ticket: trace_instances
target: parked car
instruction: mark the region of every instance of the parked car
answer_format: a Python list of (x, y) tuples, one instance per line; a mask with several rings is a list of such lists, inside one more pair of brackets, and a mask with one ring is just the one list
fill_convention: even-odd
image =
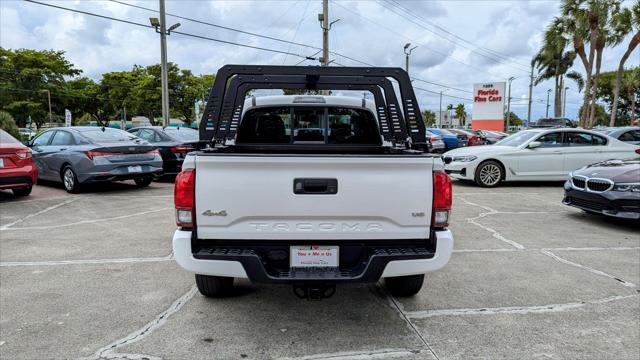
[(149, 186), (154, 176), (162, 173), (162, 160), (157, 148), (127, 132), (118, 129), (94, 127), (66, 127), (50, 129), (42, 133), (30, 142), (34, 160), (38, 170), (40, 179), (61, 182), (67, 192), (76, 192), (82, 184), (93, 182), (114, 181), (133, 179), (138, 186)]
[(431, 145), (431, 151), (437, 153), (443, 152), (447, 149), (446, 148), (445, 144), (441, 137), (427, 130), (426, 131), (426, 136)]
[(479, 186), (490, 187), (496, 186), (503, 181), (558, 181), (565, 180), (570, 172), (593, 162), (614, 159), (625, 159), (640, 154), (640, 147), (622, 142), (603, 134), (588, 130), (565, 128), (561, 129), (539, 129), (525, 130), (504, 139), (491, 146), (456, 149), (445, 154), (451, 162), (445, 165), (445, 169), (452, 177), (465, 180), (474, 180)]
[(428, 131), (437, 135), (440, 136), (445, 144), (445, 150), (448, 150), (466, 146), (468, 141), (466, 136), (453, 133), (445, 129), (435, 128), (428, 128)]
[(474, 130), (475, 133), (484, 137), (486, 144), (495, 144), (496, 142), (508, 137), (508, 134), (498, 132), (494, 131), (482, 130)]
[(38, 175), (37, 169), (34, 165), (31, 150), (5, 131), (0, 128), (0, 189), (11, 189), (15, 196), (26, 196), (30, 194), (37, 181)]
[(471, 146), (484, 145), (488, 144), (486, 138), (482, 135), (480, 135), (470, 131), (462, 129), (447, 129), (450, 131), (458, 135), (462, 135), (462, 136), (466, 137), (467, 142), (467, 146)]
[(606, 134), (621, 141), (632, 144), (640, 145), (640, 127), (628, 126), (630, 127), (613, 127), (597, 128), (593, 130), (595, 130)]
[(145, 127), (139, 127), (128, 130), (129, 133), (133, 134), (155, 146), (159, 149), (163, 162), (163, 170), (164, 174), (176, 174), (181, 171), (183, 162), (186, 154), (194, 150), (198, 141), (199, 137), (198, 131), (190, 128), (180, 127), (171, 127), (147, 126)]
[[(319, 300), (334, 294), (337, 284), (383, 282), (391, 295), (410, 296), (420, 291), (426, 273), (440, 269), (447, 263), (452, 253), (453, 235), (447, 228), (452, 198), (452, 187), (439, 156), (424, 153), (424, 129), (407, 118), (392, 122), (377, 116), (379, 110), (411, 102), (411, 112), (420, 113), (408, 73), (396, 68), (377, 68), (325, 67), (320, 73), (314, 67), (229, 65), (219, 69), (210, 97), (222, 97), (205, 110), (200, 128), (201, 141), (214, 145), (189, 153), (175, 182), (176, 229), (173, 239), (173, 252), (178, 265), (195, 274), (196, 285), (203, 296), (214, 297), (229, 295), (235, 278), (243, 278), (260, 283), (290, 284), (298, 297)], [(255, 79), (255, 86), (278, 85), (278, 74), (291, 75), (281, 85), (302, 88), (327, 84), (345, 89), (370, 83), (381, 76), (396, 77), (400, 91), (395, 91), (389, 82), (383, 90), (397, 92), (399, 96), (376, 96), (374, 101), (345, 96), (265, 96), (246, 99), (238, 78)], [(238, 109), (234, 116), (206, 127), (209, 119), (218, 119), (225, 109)], [(395, 136), (396, 132), (403, 132), (420, 143)], [(311, 134), (295, 130), (308, 128), (324, 130)], [(331, 83), (338, 75), (341, 79), (339, 84)], [(305, 80), (314, 75), (313, 85)]]
[(567, 205), (579, 208), (588, 212), (626, 219), (640, 220), (640, 159), (629, 159), (627, 160), (610, 160), (589, 165), (572, 172), (564, 186), (565, 192), (563, 203)]
[(26, 128), (19, 128), (19, 132), (23, 140), (29, 141), (35, 137), (37, 133), (34, 131), (30, 129)]
[(575, 128), (576, 124), (569, 119), (565, 118), (542, 118), (528, 125), (531, 128), (541, 128), (566, 127)]

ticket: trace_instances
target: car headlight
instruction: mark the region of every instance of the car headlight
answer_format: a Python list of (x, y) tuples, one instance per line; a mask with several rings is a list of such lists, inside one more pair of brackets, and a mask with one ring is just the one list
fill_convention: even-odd
[(454, 162), (469, 162), (473, 161), (477, 159), (477, 157), (472, 155), (468, 155), (466, 156), (454, 156), (453, 159)]
[(614, 191), (631, 192), (640, 192), (640, 183), (616, 183), (613, 188), (612, 190)]

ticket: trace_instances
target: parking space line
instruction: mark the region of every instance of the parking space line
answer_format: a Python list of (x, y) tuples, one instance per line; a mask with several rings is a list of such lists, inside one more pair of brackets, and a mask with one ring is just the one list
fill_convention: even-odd
[[(512, 213), (514, 212), (499, 212), (496, 210), (486, 206), (477, 204), (469, 201), (459, 196), (458, 198), (469, 205), (479, 207), (487, 211), (479, 214), (478, 216), (470, 218), (466, 218), (467, 222), (475, 225), (491, 233), (493, 237), (510, 245), (521, 250), (526, 248), (523, 245), (516, 242), (508, 239), (503, 236), (497, 231), (489, 227), (483, 225), (477, 222), (476, 220), (484, 217), (490, 215), (497, 214), (501, 214)], [(528, 212), (529, 214), (532, 212)]]
[(583, 307), (589, 305), (597, 305), (630, 298), (639, 297), (638, 293), (633, 295), (613, 296), (601, 299), (590, 301), (575, 302), (562, 304), (553, 304), (534, 306), (512, 307), (480, 308), (443, 309), (405, 312), (408, 318), (415, 319), (421, 319), (433, 317), (446, 316), (484, 315), (511, 314), (549, 313), (560, 312)]
[(48, 266), (67, 265), (90, 264), (124, 263), (153, 262), (172, 261), (174, 258), (172, 254), (162, 257), (134, 258), (97, 259), (75, 260), (40, 261), (28, 262), (0, 262), (0, 267), (9, 267), (32, 266)]
[(378, 287), (384, 295), (389, 303), (390, 307), (396, 311), (399, 315), (402, 320), (403, 320), (422, 342), (427, 350), (432, 354), (435, 359), (439, 360), (439, 358), (429, 343), (415, 326), (411, 320), (407, 317), (403, 309), (402, 304), (397, 301), (392, 295), (387, 292), (383, 285), (378, 282)]
[(617, 277), (596, 269), (583, 265), (571, 261), (560, 257), (548, 250), (541, 250), (541, 254), (542, 253), (553, 258), (558, 261), (571, 266), (577, 267), (590, 272), (594, 274), (610, 278), (620, 282), (623, 286), (628, 287), (636, 287), (636, 285), (630, 282), (624, 280)]
[(54, 205), (48, 207), (32, 214), (30, 214), (22, 218), (7, 224), (0, 226), (0, 230), (6, 230), (10, 228), (10, 227), (14, 225), (22, 222), (29, 219), (45, 213), (65, 205), (75, 201), (79, 198), (71, 198)]
[(116, 341), (96, 351), (93, 357), (87, 358), (92, 360), (105, 359), (120, 359), (124, 358), (131, 359), (158, 359), (160, 358), (141, 354), (122, 354), (114, 352), (117, 348), (137, 342), (145, 338), (164, 325), (170, 317), (178, 311), (191, 299), (195, 296), (198, 291), (194, 284), (188, 291), (175, 301), (164, 311), (158, 315), (151, 321), (139, 329), (136, 330), (123, 338)]
[(162, 211), (173, 209), (172, 207), (165, 207), (157, 209), (141, 212), (124, 215), (108, 218), (97, 219), (89, 220), (84, 220), (70, 223), (53, 225), (45, 226), (35, 226), (18, 228), (10, 227), (4, 227), (0, 228), (0, 230), (8, 231), (27, 230), (47, 230), (66, 227), (80, 225), (102, 222), (125, 219), (131, 217), (135, 216), (139, 216)]
[(477, 249), (454, 249), (453, 252), (456, 253), (471, 253), (494, 252), (508, 252), (531, 251), (540, 251), (544, 250), (551, 251), (621, 251), (640, 250), (640, 247), (584, 247), (580, 248), (572, 247), (565, 247), (563, 248), (528, 248), (524, 249), (508, 248)]
[(398, 349), (379, 349), (377, 350), (354, 352), (341, 352), (321, 354), (306, 355), (306, 356), (292, 358), (290, 357), (278, 358), (278, 360), (328, 360), (332, 359), (349, 360), (367, 360), (376, 359), (399, 358), (404, 358), (422, 353), (422, 350)]

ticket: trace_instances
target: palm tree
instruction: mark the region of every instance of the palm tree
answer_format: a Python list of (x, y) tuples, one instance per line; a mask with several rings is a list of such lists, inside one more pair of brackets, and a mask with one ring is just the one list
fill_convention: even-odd
[(456, 118), (457, 118), (461, 121), (461, 125), (464, 126), (466, 125), (466, 113), (464, 104), (460, 103), (455, 107), (455, 112)]
[[(583, 109), (595, 110), (595, 96), (597, 92), (597, 85), (603, 50), (608, 43), (607, 26), (612, 14), (616, 14), (620, 7), (620, 0), (564, 0), (561, 7), (566, 33), (570, 38), (575, 52), (583, 64), (586, 74), (586, 90), (584, 94)], [(589, 119), (594, 119), (589, 113), (594, 111), (582, 111), (580, 125), (587, 128), (590, 124)], [(594, 62), (596, 66), (596, 77), (593, 76)], [(588, 56), (586, 49), (588, 44)], [(589, 107), (590, 101), (593, 106)]]
[(543, 46), (533, 59), (533, 64), (537, 67), (538, 75), (535, 79), (534, 84), (537, 85), (542, 82), (553, 78), (555, 83), (554, 90), (554, 116), (559, 118), (562, 114), (562, 97), (564, 86), (564, 77), (574, 80), (580, 89), (582, 79), (581, 75), (574, 71), (568, 72), (577, 56), (575, 51), (565, 51), (570, 41), (566, 36), (565, 22), (560, 18), (555, 18), (552, 23), (545, 32)]
[[(617, 114), (617, 108), (624, 69), (624, 65), (627, 60), (636, 47), (640, 44), (640, 0), (633, 5), (631, 9), (624, 9), (613, 17), (612, 21), (613, 23), (614, 35), (622, 39), (635, 30), (635, 32), (630, 41), (627, 49), (620, 60), (616, 76), (613, 93), (613, 99), (609, 126), (614, 127)], [(632, 108), (635, 108), (635, 96), (631, 96)], [(633, 109), (631, 115), (632, 120), (635, 114)]]
[(630, 121), (632, 125), (636, 117), (636, 109), (635, 111), (636, 104), (635, 99), (636, 101), (637, 94), (640, 88), (640, 68), (636, 68), (631, 72), (627, 73), (627, 75), (623, 78), (622, 83), (622, 88), (627, 91), (628, 97), (631, 103), (630, 106)]

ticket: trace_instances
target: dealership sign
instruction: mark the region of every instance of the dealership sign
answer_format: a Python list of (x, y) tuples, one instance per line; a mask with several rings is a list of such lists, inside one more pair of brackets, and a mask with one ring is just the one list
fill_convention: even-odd
[(473, 95), (474, 99), (472, 117), (472, 129), (496, 130), (500, 131), (504, 130), (504, 123), (503, 119), (504, 113), (504, 103), (506, 98), (505, 91), (506, 82), (493, 82), (489, 83), (482, 83), (474, 84)]

